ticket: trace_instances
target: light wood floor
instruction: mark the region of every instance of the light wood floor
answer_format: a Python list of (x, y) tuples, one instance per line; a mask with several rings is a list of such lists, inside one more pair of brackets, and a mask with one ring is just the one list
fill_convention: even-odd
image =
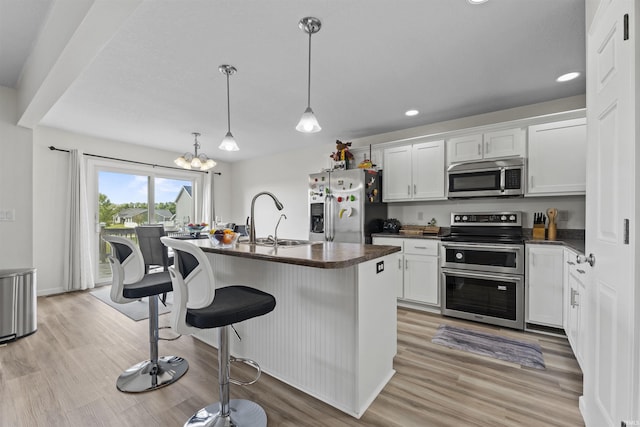
[[(266, 411), (271, 426), (584, 426), (578, 408), (578, 399), (582, 389), (582, 375), (565, 339), (502, 329), (399, 308), (398, 315), (398, 353), (395, 359), (396, 374), (359, 421), (266, 375), (255, 385), (247, 387), (232, 386), (232, 398), (246, 398), (257, 401)], [(38, 298), (38, 331), (32, 335), (0, 347), (0, 427), (63, 426), (180, 426), (198, 409), (217, 400), (216, 350), (187, 335), (175, 341), (160, 341), (160, 355), (180, 355), (189, 361), (190, 370), (180, 381), (163, 389), (141, 394), (127, 394), (116, 391), (115, 380), (124, 369), (148, 356), (148, 321), (135, 322), (85, 292)], [(440, 323), (456, 324), (538, 342), (543, 348), (547, 369), (541, 371), (453, 350), (431, 343), (431, 338)], [(250, 372), (234, 367), (235, 377)], [(168, 315), (162, 315), (161, 325), (168, 323)]]

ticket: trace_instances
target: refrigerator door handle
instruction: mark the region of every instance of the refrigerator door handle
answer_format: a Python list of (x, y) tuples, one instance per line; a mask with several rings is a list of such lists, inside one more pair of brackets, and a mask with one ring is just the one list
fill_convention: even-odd
[(330, 242), (333, 241), (334, 235), (334, 210), (333, 201), (334, 197), (329, 193), (325, 198), (325, 240)]
[(326, 195), (324, 199), (324, 240), (327, 241), (329, 240), (330, 219), (329, 204), (329, 195)]

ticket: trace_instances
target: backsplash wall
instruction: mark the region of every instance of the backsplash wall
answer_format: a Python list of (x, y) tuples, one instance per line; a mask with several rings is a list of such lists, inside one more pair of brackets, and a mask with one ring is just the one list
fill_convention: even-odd
[(507, 198), (509, 199), (483, 198), (458, 200), (449, 200), (426, 202), (388, 203), (388, 217), (396, 218), (403, 224), (426, 225), (432, 218), (436, 219), (438, 227), (450, 227), (450, 212), (478, 212), (501, 211), (523, 211), (523, 228), (532, 228), (533, 214), (537, 212), (545, 212), (549, 208), (557, 208), (560, 216), (556, 222), (559, 229), (585, 229), (585, 196), (564, 196), (557, 197)]

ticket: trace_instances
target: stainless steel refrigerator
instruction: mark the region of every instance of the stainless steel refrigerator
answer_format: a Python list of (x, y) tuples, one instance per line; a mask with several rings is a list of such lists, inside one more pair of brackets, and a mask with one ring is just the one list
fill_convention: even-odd
[(371, 170), (356, 169), (350, 170), (335, 170), (309, 175), (309, 240), (318, 241), (357, 243), (371, 243), (371, 233), (382, 232), (382, 225), (387, 216), (387, 204), (382, 202), (382, 173)]

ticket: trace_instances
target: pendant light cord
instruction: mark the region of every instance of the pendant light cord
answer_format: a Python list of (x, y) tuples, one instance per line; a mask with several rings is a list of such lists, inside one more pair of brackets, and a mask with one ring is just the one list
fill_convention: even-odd
[(227, 80), (227, 100), (228, 120), (228, 133), (230, 133), (230, 98), (229, 79), (229, 73), (227, 70), (226, 74)]
[(309, 38), (308, 59), (308, 106), (306, 107), (310, 108), (310, 94), (311, 74), (311, 36), (312, 34), (310, 30), (309, 33)]

